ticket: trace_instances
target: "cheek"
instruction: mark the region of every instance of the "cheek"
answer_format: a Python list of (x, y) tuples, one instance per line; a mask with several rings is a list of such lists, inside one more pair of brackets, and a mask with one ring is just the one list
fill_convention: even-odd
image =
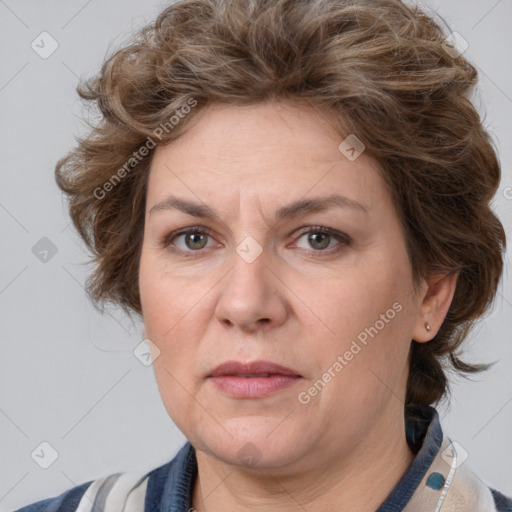
[(165, 340), (169, 337), (172, 338), (173, 334), (180, 326), (187, 313), (192, 310), (194, 305), (197, 300), (195, 296), (197, 291), (187, 279), (182, 278), (178, 275), (171, 275), (157, 258), (151, 255), (142, 253), (139, 270), (139, 285), (144, 321), (147, 331), (160, 340)]
[(194, 321), (195, 303), (193, 294), (188, 293), (183, 281), (173, 275), (172, 282), (170, 276), (163, 272), (158, 262), (142, 257), (139, 274), (139, 283), (146, 336), (158, 347), (159, 355), (153, 362), (153, 369), (161, 398), (167, 412), (179, 429), (186, 432), (192, 428), (189, 422), (193, 415), (194, 408), (191, 396), (195, 394), (194, 390), (196, 373), (194, 363), (197, 359), (197, 351), (200, 326)]
[(185, 367), (186, 363), (194, 360), (192, 351), (194, 346), (192, 342), (194, 338), (193, 327), (188, 320), (193, 310), (192, 298), (185, 291), (179, 279), (171, 279), (162, 272), (159, 264), (148, 257), (142, 256), (139, 271), (139, 285), (145, 331), (146, 335), (158, 348), (160, 352), (158, 357), (153, 364), (159, 385), (161, 381), (165, 381), (167, 385), (174, 387), (171, 375), (183, 381), (187, 374)]
[(182, 276), (177, 272), (170, 272), (156, 257), (152, 257), (149, 252), (140, 259), (139, 282), (144, 323), (146, 335), (160, 350), (159, 358), (154, 362), (154, 369), (159, 385), (168, 395), (173, 396), (182, 392), (180, 385), (193, 393), (197, 385), (197, 376), (204, 372), (204, 357), (208, 356), (202, 344), (208, 327), (212, 320), (214, 294), (207, 292), (215, 286), (215, 276), (208, 279), (194, 279), (189, 276)]
[[(338, 356), (342, 357), (343, 373), (345, 382), (359, 382), (362, 386), (357, 393), (366, 394), (379, 385), (378, 377), (389, 383), (398, 379), (406, 362), (414, 318), (414, 309), (409, 290), (410, 276), (407, 264), (398, 268), (391, 257), (380, 260), (378, 265), (372, 263), (345, 273), (325, 282), (321, 290), (312, 295), (309, 289), (308, 304), (316, 315), (310, 314), (311, 326), (305, 326), (308, 332), (317, 332), (315, 346), (321, 345), (324, 349), (314, 355), (325, 372), (336, 363)], [(304, 282), (304, 288), (301, 293), (305, 293), (312, 283)]]
[(309, 307), (311, 322), (317, 324), (312, 332), (317, 332), (320, 325), (328, 337), (337, 340), (341, 339), (346, 340), (355, 338), (358, 334), (377, 323), (380, 331), (382, 322), (381, 315), (385, 314), (386, 327), (397, 322), (393, 321), (400, 316), (396, 310), (401, 307), (392, 305), (398, 302), (403, 306), (404, 292), (401, 286), (397, 284), (396, 279), (388, 279), (384, 270), (375, 272), (368, 268), (362, 269), (351, 269), (347, 272), (323, 281), (316, 291), (312, 291), (312, 283), (304, 280), (302, 289), (297, 290), (297, 295), (308, 297), (306, 302)]

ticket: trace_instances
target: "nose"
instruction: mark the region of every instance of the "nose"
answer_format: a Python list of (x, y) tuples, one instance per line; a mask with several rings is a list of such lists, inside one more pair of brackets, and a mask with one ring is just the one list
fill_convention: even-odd
[(288, 312), (285, 298), (281, 291), (284, 285), (276, 269), (270, 268), (271, 263), (264, 250), (254, 261), (248, 262), (235, 251), (232, 258), (233, 266), (227, 277), (218, 284), (221, 286), (215, 312), (218, 321), (231, 328), (236, 327), (247, 332), (252, 332), (276, 327), (284, 323)]

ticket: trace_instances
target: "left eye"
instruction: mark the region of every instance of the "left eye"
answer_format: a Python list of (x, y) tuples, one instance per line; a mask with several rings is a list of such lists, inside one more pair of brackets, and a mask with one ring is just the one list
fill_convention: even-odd
[(333, 245), (336, 246), (343, 243), (348, 244), (348, 238), (340, 233), (334, 231), (326, 228), (319, 228), (310, 229), (310, 230), (304, 233), (299, 237), (298, 241), (306, 237), (307, 243), (310, 247), (300, 247), (309, 250), (312, 248), (321, 251), (332, 248), (333, 247), (332, 243), (338, 241)]

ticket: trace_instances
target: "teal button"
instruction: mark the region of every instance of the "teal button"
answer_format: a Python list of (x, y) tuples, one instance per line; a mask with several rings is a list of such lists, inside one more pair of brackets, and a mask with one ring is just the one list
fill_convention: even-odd
[(433, 472), (435, 473), (430, 474), (426, 482), (426, 486), (432, 488), (430, 489), (439, 490), (444, 486), (445, 482), (444, 476), (437, 472)]

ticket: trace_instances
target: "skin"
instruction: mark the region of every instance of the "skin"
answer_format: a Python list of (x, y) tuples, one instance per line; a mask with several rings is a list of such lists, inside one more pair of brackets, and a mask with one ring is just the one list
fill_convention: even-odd
[[(285, 101), (247, 106), (213, 105), (202, 111), (175, 142), (155, 149), (149, 177), (144, 235), (139, 277), (145, 334), (160, 351), (153, 364), (160, 395), (171, 418), (196, 449), (199, 476), (194, 483), (192, 505), (197, 511), (374, 511), (392, 490), (414, 458), (404, 438), (404, 401), (408, 369), (407, 360), (411, 339), (427, 343), (437, 332), (452, 300), (456, 278), (438, 275), (414, 288), (402, 228), (381, 176), (377, 161), (364, 152), (352, 162), (337, 149), (342, 140), (335, 129), (331, 114)], [(219, 391), (206, 376), (220, 363), (230, 360), (244, 361), (269, 360), (296, 370), (302, 380), (265, 398), (251, 399), (232, 398)], [(299, 393), (308, 390), (350, 347), (364, 329), (374, 325), (396, 302), (403, 306), (353, 358), (305, 405), (298, 400)], [(324, 211), (297, 215), (281, 222), (273, 219), (277, 209), (299, 199), (329, 196), (335, 192), (363, 205), (368, 211), (336, 206)], [(218, 214), (212, 219), (198, 218), (175, 209), (150, 210), (171, 195), (213, 207)], [(249, 264), (235, 249), (249, 236), (256, 240), (263, 252)], [(175, 230), (200, 226), (211, 229), (211, 234), (191, 241), (182, 235), (172, 239)], [(313, 229), (323, 225), (351, 238), (348, 244), (334, 235), (324, 237)], [(238, 455), (250, 441), (257, 456), (250, 463)]]

